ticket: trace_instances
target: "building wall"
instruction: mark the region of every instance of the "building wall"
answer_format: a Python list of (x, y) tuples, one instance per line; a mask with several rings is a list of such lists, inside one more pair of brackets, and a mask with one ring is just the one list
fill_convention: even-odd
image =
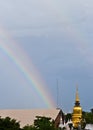
[(62, 110), (60, 110), (55, 120), (55, 127), (58, 128), (60, 123), (60, 119), (62, 118), (63, 123), (64, 121), (64, 115)]

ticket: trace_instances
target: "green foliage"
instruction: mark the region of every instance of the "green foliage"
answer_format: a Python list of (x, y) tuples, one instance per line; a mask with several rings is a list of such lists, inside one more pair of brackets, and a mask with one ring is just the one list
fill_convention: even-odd
[(24, 127), (23, 126), (23, 130), (36, 130), (36, 128), (34, 126), (28, 125)]
[(9, 118), (11, 117), (1, 118), (0, 116), (0, 130), (21, 130), (20, 127), (20, 125), (18, 121), (17, 123), (15, 119), (13, 119)]
[(88, 124), (93, 124), (93, 114), (90, 112), (83, 112), (83, 117), (85, 120), (87, 125)]
[(54, 127), (54, 124), (52, 120), (50, 119), (52, 118), (43, 117), (39, 116), (38, 115), (34, 121), (34, 125), (33, 126), (31, 125), (27, 125), (25, 126), (21, 129), (20, 126), (19, 122), (18, 122), (14, 119), (9, 118), (11, 117), (1, 118), (0, 116), (0, 130), (58, 130)]
[(93, 109), (92, 107), (91, 112), (93, 115)]
[(52, 122), (51, 123), (51, 118), (38, 116), (36, 118), (38, 119), (34, 120), (34, 125), (37, 130), (53, 130), (54, 128), (54, 126)]
[(28, 126), (28, 125), (23, 128), (23, 130), (56, 130), (54, 126), (54, 124), (51, 120), (51, 118), (45, 117), (37, 116), (35, 120), (34, 121), (34, 125), (32, 126)]
[(71, 113), (67, 113), (65, 116), (65, 122), (67, 122), (67, 121), (72, 119), (72, 114)]

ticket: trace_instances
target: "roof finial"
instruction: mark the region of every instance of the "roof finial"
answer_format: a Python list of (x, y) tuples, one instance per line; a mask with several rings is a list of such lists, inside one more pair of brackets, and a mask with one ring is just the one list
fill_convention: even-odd
[(78, 83), (76, 86), (76, 102), (80, 102), (79, 96), (78, 93)]

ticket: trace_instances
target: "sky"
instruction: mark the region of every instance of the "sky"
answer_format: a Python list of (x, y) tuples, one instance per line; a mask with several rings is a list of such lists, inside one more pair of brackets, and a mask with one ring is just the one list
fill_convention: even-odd
[[(76, 86), (78, 86), (80, 101), (83, 110), (90, 111), (91, 108), (93, 108), (93, 100), (92, 102), (93, 94), (93, 33), (93, 0), (77, 0), (79, 1), (71, 0), (37, 0), (15, 0), (17, 1), (9, 0), (0, 1), (0, 109), (18, 109), (47, 108), (46, 100), (53, 102), (55, 107), (59, 107), (65, 112), (72, 112), (75, 100)], [(41, 92), (42, 88), (45, 90)], [(45, 94), (45, 100), (43, 98)]]

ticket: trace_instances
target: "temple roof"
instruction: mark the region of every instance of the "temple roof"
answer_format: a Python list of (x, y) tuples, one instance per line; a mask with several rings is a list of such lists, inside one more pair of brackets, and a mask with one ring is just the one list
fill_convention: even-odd
[(32, 125), (33, 124), (35, 119), (36, 119), (36, 116), (42, 116), (49, 117), (54, 120), (55, 120), (58, 115), (60, 111), (60, 109), (54, 109), (56, 108), (52, 109), (12, 109), (4, 110), (0, 110), (0, 115), (2, 118), (9, 117), (13, 119), (15, 119), (20, 122), (20, 126), (22, 127), (28, 124), (28, 125)]

